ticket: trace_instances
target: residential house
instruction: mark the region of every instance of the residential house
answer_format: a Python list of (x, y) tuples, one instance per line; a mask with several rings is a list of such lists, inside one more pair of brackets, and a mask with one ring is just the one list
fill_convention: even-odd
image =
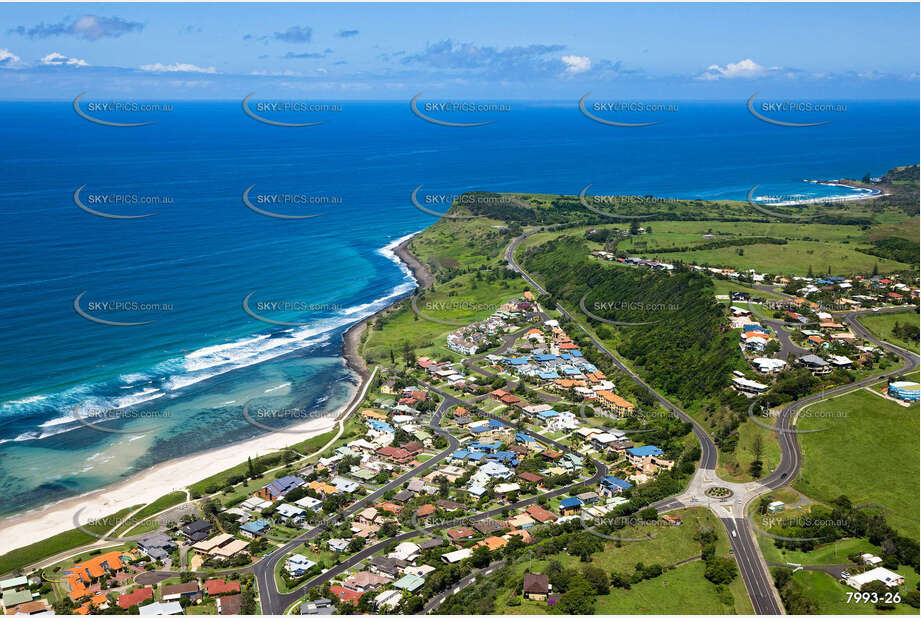
[(200, 589), (197, 580), (191, 582), (168, 585), (163, 585), (161, 589), (161, 596), (163, 601), (178, 601), (182, 598), (194, 599), (200, 596)]
[(542, 601), (546, 601), (550, 590), (549, 577), (544, 574), (539, 574), (525, 573), (523, 579), (523, 595), (527, 600)]
[(196, 543), (205, 539), (209, 536), (213, 525), (210, 522), (202, 520), (198, 520), (188, 523), (180, 528), (180, 533), (192, 543)]
[(143, 536), (138, 541), (138, 550), (152, 559), (157, 560), (164, 561), (168, 560), (172, 551), (176, 550), (177, 546), (170, 536), (162, 532), (156, 532)]
[(282, 499), (292, 490), (305, 484), (304, 479), (293, 475), (289, 475), (280, 478), (266, 485), (255, 494), (259, 497), (274, 502)]

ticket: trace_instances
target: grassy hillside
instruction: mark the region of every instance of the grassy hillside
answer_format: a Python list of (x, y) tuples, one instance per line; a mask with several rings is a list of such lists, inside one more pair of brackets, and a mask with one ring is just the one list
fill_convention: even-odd
[(807, 408), (800, 418), (798, 428), (803, 430), (824, 428), (828, 430), (798, 435), (803, 455), (802, 470), (794, 485), (798, 490), (818, 500), (829, 501), (841, 495), (847, 495), (854, 504), (879, 503), (886, 507), (885, 515), (888, 522), (901, 532), (915, 539), (919, 539), (919, 470), (917, 464), (919, 457), (919, 412), (917, 403), (906, 408), (863, 389), (847, 395), (831, 399)]

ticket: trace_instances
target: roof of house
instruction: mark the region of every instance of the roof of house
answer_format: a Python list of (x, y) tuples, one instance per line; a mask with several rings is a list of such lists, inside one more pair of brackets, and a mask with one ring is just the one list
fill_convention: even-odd
[(408, 574), (391, 584), (396, 588), (403, 589), (411, 592), (416, 590), (426, 583), (423, 578), (412, 574)]
[(136, 605), (145, 600), (153, 598), (153, 588), (148, 586), (136, 589), (132, 592), (120, 595), (117, 602), (119, 606), (124, 609), (128, 609), (132, 606)]
[(561, 500), (560, 506), (564, 508), (575, 508), (583, 506), (583, 501), (576, 497), (569, 497)]
[(218, 599), (219, 611), (219, 615), (239, 615), (242, 608), (242, 595), (238, 594), (234, 595), (226, 596)]
[(601, 481), (602, 485), (617, 487), (624, 490), (631, 488), (633, 485), (627, 481), (619, 478), (615, 476), (608, 475), (608, 476), (603, 477)]
[(652, 445), (645, 445), (647, 446), (636, 447), (626, 450), (629, 454), (637, 457), (656, 456), (663, 455), (663, 451), (657, 447)]
[(168, 585), (163, 585), (161, 591), (163, 597), (176, 594), (182, 594), (197, 593), (200, 589), (197, 581), (195, 582), (191, 582)]
[(266, 485), (263, 489), (268, 492), (271, 496), (275, 497), (284, 495), (293, 489), (305, 483), (305, 481), (299, 477), (291, 475), (288, 475), (280, 478)]
[(525, 573), (523, 580), (523, 589), (524, 593), (539, 594), (547, 594), (549, 591), (549, 579), (548, 575), (542, 574), (537, 574)]
[(204, 586), (207, 594), (212, 595), (224, 594), (232, 592), (240, 592), (240, 585), (239, 581), (232, 581), (228, 582), (222, 579), (212, 579), (204, 581)]
[(352, 603), (352, 604), (357, 606), (358, 600), (362, 595), (362, 593), (345, 588), (339, 585), (334, 585), (329, 587), (329, 593), (340, 599), (340, 601)]
[(446, 531), (449, 537), (450, 537), (454, 540), (475, 536), (476, 532), (473, 528), (465, 526), (459, 526), (461, 527), (451, 528)]
[(539, 505), (535, 504), (528, 507), (525, 512), (540, 523), (545, 523), (549, 521), (553, 521), (557, 519), (556, 515)]

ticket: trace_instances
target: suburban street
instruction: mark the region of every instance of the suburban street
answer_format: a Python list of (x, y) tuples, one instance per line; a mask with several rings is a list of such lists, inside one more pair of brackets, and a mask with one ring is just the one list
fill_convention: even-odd
[[(422, 532), (433, 533), (458, 525), (457, 521), (423, 527), (388, 538), (363, 549), (287, 594), (279, 592), (275, 582), (274, 571), (279, 561), (305, 541), (319, 536), (326, 526), (316, 527), (286, 544), (253, 566), (259, 588), (263, 614), (283, 614), (286, 608), (301, 599), (309, 588), (322, 585), (390, 545), (416, 537)], [(460, 444), (454, 436), (440, 427), (442, 415), (451, 407), (468, 404), (445, 392), (428, 386), (428, 390), (442, 396), (443, 400), (429, 422), (429, 428), (448, 439), (449, 447), (437, 455), (397, 478), (368, 496), (359, 500), (341, 513), (340, 521), (379, 499), (385, 492), (398, 487), (411, 478), (428, 470), (451, 454)], [(474, 522), (500, 515), (507, 509), (523, 508), (537, 503), (542, 496), (549, 498), (568, 493), (573, 487), (597, 484), (607, 473), (607, 468), (602, 461), (591, 460), (595, 467), (595, 473), (590, 477), (527, 499), (478, 513), (464, 515), (456, 519), (466, 522)], [(574, 452), (568, 446), (525, 428), (517, 429), (563, 452)]]
[[(781, 449), (781, 461), (771, 474), (760, 481), (745, 483), (724, 482), (716, 476), (717, 450), (711, 438), (702, 427), (659, 393), (650, 387), (591, 334), (582, 328), (599, 351), (605, 353), (617, 367), (624, 371), (637, 383), (647, 388), (660, 403), (678, 417), (691, 423), (702, 450), (700, 465), (686, 491), (680, 495), (661, 500), (651, 505), (661, 512), (692, 506), (708, 506), (721, 519), (728, 533), (735, 557), (756, 614), (781, 614), (786, 612), (775, 589), (766, 563), (754, 537), (754, 531), (744, 515), (751, 501), (766, 493), (790, 484), (800, 471), (801, 459), (795, 428), (796, 413), (802, 408), (823, 399), (868, 386), (888, 377), (896, 376), (915, 369), (919, 366), (918, 356), (879, 340), (857, 320), (857, 316), (867, 312), (852, 311), (842, 315), (855, 333), (899, 357), (904, 362), (897, 369), (853, 383), (834, 388), (787, 404), (782, 410), (775, 429)], [(536, 231), (532, 231), (515, 238), (505, 250), (507, 264), (543, 295), (548, 293), (515, 260), (514, 253), (519, 243)], [(797, 357), (807, 352), (792, 342), (783, 321), (766, 320), (777, 332), (783, 350)], [(725, 500), (715, 500), (705, 495), (705, 489), (715, 486), (725, 487), (733, 493)], [(571, 320), (571, 314), (559, 304), (556, 309)], [(755, 285), (758, 290), (776, 292), (771, 287)], [(887, 308), (880, 311), (906, 311), (900, 308)]]
[[(904, 364), (895, 370), (792, 402), (783, 408), (776, 425), (782, 460), (775, 470), (762, 480), (746, 483), (725, 482), (716, 475), (717, 449), (709, 434), (692, 418), (644, 381), (583, 327), (579, 326), (599, 351), (609, 357), (614, 365), (639, 385), (647, 389), (663, 407), (682, 420), (690, 423), (701, 448), (700, 464), (688, 487), (682, 494), (661, 500), (651, 505), (661, 513), (690, 506), (707, 506), (718, 516), (726, 529), (743, 580), (756, 614), (783, 614), (784, 610), (745, 513), (750, 502), (765, 493), (789, 484), (798, 474), (801, 460), (794, 422), (798, 410), (817, 401), (869, 385), (886, 377), (900, 374), (918, 367), (918, 357), (900, 348), (879, 341), (857, 321), (857, 311), (843, 315), (856, 333), (900, 357)], [(328, 526), (322, 525), (315, 527), (280, 547), (251, 567), (257, 580), (263, 614), (280, 614), (303, 597), (308, 589), (322, 585), (393, 544), (416, 537), (422, 532), (436, 534), (458, 524), (453, 521), (418, 528), (368, 546), (288, 593), (278, 592), (274, 574), (278, 563), (300, 545), (320, 535)], [(440, 405), (429, 421), (429, 428), (448, 441), (448, 446), (430, 459), (411, 469), (332, 517), (336, 523), (341, 521), (380, 499), (384, 494), (436, 466), (461, 445), (457, 438), (440, 427), (442, 415), (456, 405), (470, 405), (437, 387), (425, 386), (426, 390), (443, 397)], [(514, 239), (505, 251), (506, 263), (541, 294), (548, 294), (514, 259), (514, 250), (533, 231)], [(595, 472), (590, 478), (541, 494), (549, 498), (567, 493), (573, 487), (598, 483), (608, 470), (602, 461), (591, 460), (595, 466)], [(479, 513), (462, 516), (465, 522), (474, 522), (501, 514), (503, 510), (521, 508), (537, 503), (540, 497), (534, 497)], [(569, 447), (500, 416), (477, 410), (481, 414), (502, 420), (534, 438), (564, 452), (574, 452)], [(783, 322), (770, 320), (783, 346), (801, 351), (790, 339)], [(713, 499), (705, 494), (706, 489), (715, 486), (728, 488), (733, 494), (725, 499)], [(448, 590), (431, 599), (425, 609), (430, 612), (452, 592)], [(465, 367), (488, 377), (494, 377), (468, 359), (464, 361)], [(497, 353), (507, 351), (515, 340), (514, 333), (507, 337)], [(473, 573), (451, 588), (458, 590), (469, 584), (477, 574)], [(556, 309), (578, 325), (566, 309), (558, 305)]]

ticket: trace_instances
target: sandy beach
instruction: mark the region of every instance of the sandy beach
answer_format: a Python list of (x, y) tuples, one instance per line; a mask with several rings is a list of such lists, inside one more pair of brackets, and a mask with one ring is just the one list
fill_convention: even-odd
[[(287, 428), (286, 433), (269, 433), (256, 438), (162, 463), (113, 485), (54, 503), (3, 519), (0, 531), (0, 548), (5, 552), (35, 543), (88, 522), (110, 516), (124, 508), (145, 504), (246, 461), (248, 457), (262, 456), (328, 431), (360, 403), (371, 371), (359, 353), (360, 340), (367, 323), (388, 307), (356, 323), (343, 333), (343, 354), (346, 364), (359, 376), (359, 383), (349, 401), (333, 414)], [(409, 267), (420, 286), (429, 287), (434, 279), (430, 271), (408, 251), (407, 246), (411, 239), (407, 239), (393, 251)]]

